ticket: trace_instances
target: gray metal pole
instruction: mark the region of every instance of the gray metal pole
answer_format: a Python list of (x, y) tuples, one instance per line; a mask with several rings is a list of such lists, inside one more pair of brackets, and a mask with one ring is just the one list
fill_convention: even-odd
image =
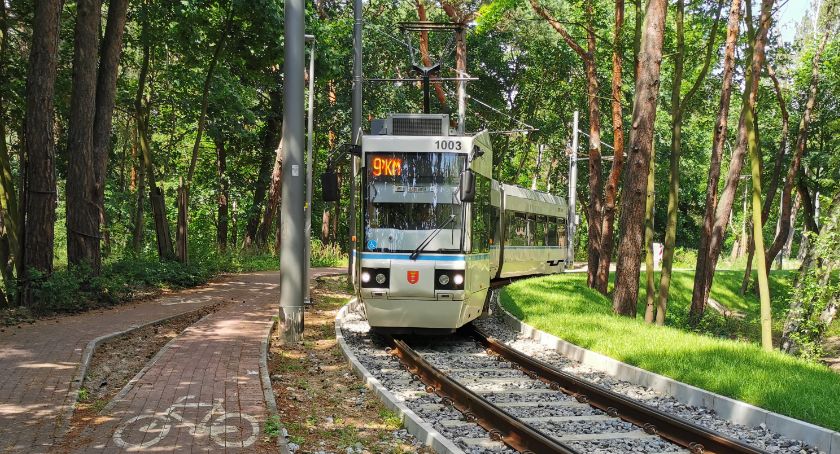
[(304, 300), (305, 304), (311, 304), (309, 281), (310, 283), (311, 231), (312, 205), (312, 195), (313, 189), (312, 185), (313, 163), (314, 123), (314, 91), (315, 69), (314, 65), (316, 45), (315, 39), (313, 35), (306, 35), (306, 41), (310, 43), (309, 80), (307, 128), (308, 133), (307, 142), (306, 165), (306, 189), (305, 216), (305, 238), (304, 275), (305, 279), (304, 292)]
[[(353, 65), (352, 98), (352, 120), (351, 124), (352, 132), (351, 140), (354, 145), (361, 145), (362, 98), (363, 90), (362, 67), (362, 7), (362, 0), (354, 0), (353, 4), (354, 14), (353, 41), (354, 50)], [(356, 182), (359, 166), (358, 158), (354, 155), (352, 159), (352, 173), (350, 185), (350, 197), (348, 221), (349, 225), (349, 234), (351, 239), (350, 248), (350, 258), (348, 266), (348, 274), (351, 278), (351, 281), (355, 283), (355, 257), (354, 253), (356, 248)]]
[(568, 240), (567, 244), (568, 248), (567, 263), (570, 267), (574, 262), (574, 241), (577, 224), (576, 209), (577, 189), (577, 178), (578, 168), (577, 164), (578, 158), (577, 154), (578, 150), (578, 138), (579, 134), (578, 130), (579, 112), (574, 110), (573, 119), (572, 149), (571, 151), (569, 169), (569, 218), (567, 231), (568, 233)]
[(284, 8), (285, 16), (284, 77), (283, 144), (283, 166), (280, 264), (281, 276), (280, 299), (280, 322), (279, 326), (282, 342), (287, 343), (297, 342), (302, 339), (304, 311), (303, 289), (308, 283), (303, 282), (304, 234), (304, 223), (300, 212), (304, 209), (304, 177), (302, 173), (304, 150), (304, 29), (305, 25), (304, 12), (304, 0), (286, 0)]
[[(462, 25), (456, 32), (456, 36), (458, 60), (457, 65), (459, 70), (456, 74), (458, 78), (463, 79), (467, 78), (466, 55), (466, 25)], [(458, 80), (457, 85), (458, 115), (457, 132), (461, 135), (465, 134), (466, 107), (466, 80)]]

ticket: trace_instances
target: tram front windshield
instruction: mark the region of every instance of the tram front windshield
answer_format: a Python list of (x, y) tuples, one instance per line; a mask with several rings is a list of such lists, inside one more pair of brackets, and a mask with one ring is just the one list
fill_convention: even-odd
[(391, 252), (412, 252), (437, 229), (443, 227), (422, 250), (429, 252), (457, 252), (461, 250), (462, 206), (458, 199), (459, 179), (465, 163), (465, 155), (452, 153), (393, 153), (379, 152), (366, 154), (366, 184), (364, 189), (365, 211), (364, 215), (365, 231), (364, 249), (368, 251)]

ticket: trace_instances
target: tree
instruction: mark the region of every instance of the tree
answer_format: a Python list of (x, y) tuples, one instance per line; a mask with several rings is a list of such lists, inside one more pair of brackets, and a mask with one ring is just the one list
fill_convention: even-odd
[(54, 95), (58, 53), (59, 28), (62, 2), (58, 0), (44, 0), (36, 2), (32, 28), (33, 34), (26, 88), (25, 148), (26, 152), (24, 198), (24, 244), (22, 253), (25, 270), (23, 297), (22, 302), (29, 307), (35, 304), (31, 290), (32, 271), (43, 274), (51, 274), (53, 270), (53, 259), (56, 189), (55, 162), (55, 145), (53, 135)]
[(598, 99), (598, 84), (596, 61), (596, 37), (594, 23), (593, 0), (586, 0), (586, 49), (576, 42), (560, 21), (556, 20), (549, 11), (540, 5), (537, 0), (529, 0), (532, 7), (536, 13), (550, 24), (563, 40), (583, 61), (586, 77), (586, 87), (589, 123), (589, 151), (588, 156), (589, 178), (589, 201), (587, 209), (588, 237), (588, 274), (587, 283), (590, 287), (594, 287), (597, 281), (601, 250), (601, 219), (602, 205), (601, 201), (602, 185), (602, 176), (600, 126), (600, 109)]
[(619, 223), (620, 239), (618, 252), (616, 282), (613, 300), (613, 310), (618, 314), (635, 317), (637, 301), (642, 244), (647, 178), (652, 152), (652, 142), (660, 80), (660, 74), (667, 4), (666, 0), (650, 0), (646, 8), (639, 60), (640, 64), (636, 81), (632, 120), (633, 127), (630, 134), (628, 159), (629, 171), (626, 177), (621, 206), (621, 214)]
[(780, 223), (778, 231), (766, 254), (766, 264), (768, 268), (785, 244), (791, 228), (792, 189), (801, 164), (802, 158), (806, 150), (808, 135), (808, 129), (810, 125), (816, 100), (819, 77), (819, 65), (820, 57), (828, 41), (830, 31), (826, 30), (812, 59), (812, 75), (804, 111), (799, 124), (798, 134), (793, 156), (785, 179), (785, 183), (782, 193)]
[[(740, 177), (749, 141), (755, 125), (754, 115), (760, 72), (764, 62), (764, 50), (771, 21), (771, 10), (775, 0), (763, 0), (758, 30), (755, 37), (750, 65), (748, 69), (742, 99), (742, 107), (739, 122), (736, 146), (733, 151), (730, 166), (723, 191), (714, 211), (714, 223), (710, 230), (704, 229), (702, 233), (694, 284), (690, 314), (693, 323), (697, 323), (702, 317), (709, 295), (716, 265), (719, 257)], [(715, 179), (711, 173), (714, 169), (714, 163), (710, 169), (709, 183), (710, 187)], [(714, 191), (707, 189), (707, 202)], [(713, 161), (717, 150), (713, 149)]]
[(186, 180), (180, 182), (178, 190), (178, 214), (176, 228), (176, 240), (175, 253), (178, 260), (185, 264), (188, 260), (188, 215), (190, 195), (190, 189), (194, 176), (203, 134), (206, 123), (210, 92), (214, 74), (231, 28), (233, 19), (233, 5), (231, 4), (230, 9), (224, 22), (207, 70), (203, 85), (200, 107), (195, 139), (192, 150)]
[(676, 17), (677, 48), (675, 56), (675, 70), (672, 84), (671, 107), (672, 114), (671, 129), (671, 150), (669, 180), (668, 217), (666, 229), (660, 281), (656, 307), (656, 324), (664, 325), (666, 309), (669, 293), (677, 231), (677, 213), (679, 200), (680, 170), (680, 162), (682, 142), (682, 125), (687, 106), (698, 91), (708, 72), (714, 52), (722, 2), (717, 5), (715, 17), (706, 46), (704, 62), (699, 74), (685, 97), (681, 98), (682, 81), (684, 76), (685, 44), (684, 19), (684, 0), (677, 0)]
[(68, 137), (68, 168), (66, 188), (67, 194), (67, 255), (69, 264), (89, 266), (93, 274), (98, 276), (101, 266), (101, 254), (99, 240), (100, 214), (96, 200), (93, 140), (93, 130), (96, 107), (97, 54), (101, 14), (101, 4), (99, 0), (78, 0), (74, 44), (73, 71), (73, 88), (71, 98)]
[(614, 225), (616, 201), (623, 164), (624, 154), (624, 135), (622, 105), (622, 63), (621, 36), (624, 23), (624, 0), (615, 0), (615, 20), (613, 42), (611, 92), (611, 116), (613, 131), (613, 163), (606, 183), (600, 230), (601, 238), (599, 261), (595, 283), (595, 288), (603, 294), (607, 294), (609, 279), (609, 270), (613, 247)]

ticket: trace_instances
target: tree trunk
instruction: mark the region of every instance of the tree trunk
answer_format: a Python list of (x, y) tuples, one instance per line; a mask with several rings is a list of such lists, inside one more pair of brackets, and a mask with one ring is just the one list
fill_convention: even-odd
[(93, 154), (93, 126), (96, 107), (97, 52), (101, 14), (101, 4), (99, 0), (78, 0), (74, 42), (73, 70), (68, 133), (68, 164), (66, 184), (67, 259), (70, 265), (87, 265), (94, 276), (100, 274), (101, 264), (100, 235), (100, 214), (97, 203), (96, 193), (95, 160)]
[[(427, 67), (431, 67), (432, 63), (429, 52), (429, 37), (427, 31), (421, 31), (420, 34), (419, 48), (422, 64)], [(431, 82), (441, 107), (445, 111), (447, 110), (446, 97), (440, 82)], [(423, 0), (415, 0), (419, 21), (424, 22), (428, 20), (426, 12), (426, 8)]]
[(646, 291), (646, 300), (645, 323), (653, 323), (655, 318), (655, 299), (656, 295), (654, 261), (653, 251), (654, 221), (655, 187), (655, 151), (652, 147), (646, 186), (645, 217), (644, 249), (645, 255)]
[(150, 55), (149, 39), (147, 35), (148, 23), (143, 19), (141, 35), (141, 40), (143, 44), (143, 56), (138, 81), (138, 87), (135, 99), (135, 120), (137, 131), (137, 137), (150, 193), (149, 200), (152, 210), (155, 228), (158, 254), (159, 260), (172, 260), (175, 256), (169, 226), (166, 215), (166, 207), (164, 195), (161, 189), (157, 186), (155, 168), (150, 143), (150, 132), (148, 128), (148, 121), (149, 109), (148, 102), (144, 101), (146, 80), (148, 75)]
[(800, 121), (797, 139), (793, 156), (786, 178), (782, 194), (780, 214), (780, 228), (767, 252), (766, 263), (768, 268), (786, 242), (791, 226), (791, 196), (794, 183), (800, 167), (802, 158), (806, 150), (809, 126), (811, 122), (816, 99), (819, 77), (819, 62), (821, 54), (824, 50), (830, 35), (826, 30), (812, 61), (812, 73), (808, 96), (803, 115)]
[(675, 66), (672, 90), (672, 128), (667, 219), (662, 265), (656, 309), (656, 324), (664, 325), (672, 273), (677, 231), (677, 221), (679, 202), (680, 164), (681, 154), (681, 131), (683, 119), (685, 115), (685, 106), (689, 104), (704, 81), (709, 68), (714, 50), (722, 3), (718, 4), (715, 20), (711, 29), (706, 49), (704, 63), (700, 73), (684, 98), (680, 99), (683, 74), (685, 53), (684, 30), (684, 0), (678, 0), (677, 5), (677, 48), (675, 58)]
[(585, 70), (589, 120), (589, 155), (588, 160), (589, 180), (588, 227), (588, 268), (587, 285), (591, 287), (595, 286), (598, 274), (598, 268), (600, 261), (601, 229), (601, 201), (602, 185), (601, 168), (600, 111), (598, 100), (598, 86), (596, 62), (596, 37), (594, 27), (594, 18), (592, 0), (586, 1), (587, 31), (587, 50), (579, 45), (563, 26), (561, 22), (557, 21), (546, 9), (539, 5), (538, 0), (529, 0), (532, 7), (537, 14), (545, 19), (560, 35), (567, 44), (583, 61)]
[[(145, 212), (145, 172), (142, 157), (138, 157), (136, 149), (138, 145), (134, 144), (132, 153), (133, 161), (137, 163), (136, 178), (136, 204), (133, 219), (132, 246), (132, 250), (136, 252), (140, 251), (143, 245), (145, 224), (144, 216)], [(136, 131), (134, 135), (136, 139)]]
[(26, 160), (23, 164), (25, 171), (24, 201), (24, 215), (23, 261), (26, 272), (22, 302), (27, 306), (35, 306), (30, 289), (31, 279), (30, 269), (49, 276), (53, 270), (54, 230), (56, 201), (55, 146), (53, 135), (53, 102), (58, 53), (59, 28), (62, 5), (62, 0), (43, 0), (35, 2), (32, 31), (32, 41), (26, 85), (26, 114), (24, 129)]
[(629, 171), (626, 176), (621, 205), (620, 227), (620, 238), (616, 268), (616, 281), (613, 300), (613, 310), (619, 314), (635, 318), (638, 293), (643, 234), (647, 179), (653, 148), (653, 138), (660, 79), (660, 73), (667, 4), (667, 0), (649, 0), (646, 10), (641, 47), (639, 72), (636, 81), (628, 159)]
[(256, 243), (258, 248), (263, 249), (268, 243), (272, 225), (279, 216), (277, 216), (281, 200), (282, 190), (282, 139), (276, 150), (274, 164), (269, 185), (268, 197), (266, 202), (266, 206), (257, 233)]
[[(766, 224), (775, 199), (781, 177), (781, 173), (784, 162), (784, 157), (786, 153), (788, 132), (789, 132), (789, 116), (785, 100), (782, 92), (781, 87), (772, 65), (767, 65), (767, 72), (773, 83), (776, 97), (781, 112), (782, 120), (782, 128), (779, 146), (775, 157), (772, 175), (762, 210), (762, 227)], [(748, 256), (740, 291), (741, 296), (745, 294), (751, 278), (753, 257), (755, 252), (754, 245), (751, 235), (747, 243), (748, 249)]]
[(254, 194), (252, 203), (247, 213), (246, 229), (242, 247), (246, 250), (252, 250), (257, 243), (256, 237), (261, 218), (263, 201), (265, 201), (267, 190), (272, 169), (272, 162), (276, 160), (277, 153), (281, 139), (283, 102), (281, 89), (269, 90), (270, 103), (263, 133), (261, 156), (258, 171), (258, 178), (255, 184)]
[(784, 258), (789, 259), (791, 255), (792, 246), (795, 230), (794, 228), (797, 217), (801, 203), (801, 196), (797, 192), (793, 206), (791, 215), (792, 225), (782, 253), (784, 254)]
[(612, 117), (614, 158), (605, 188), (601, 229), (601, 242), (595, 289), (607, 296), (609, 280), (609, 272), (613, 245), (615, 210), (618, 189), (623, 165), (624, 153), (624, 135), (622, 105), (622, 64), (621, 35), (624, 23), (624, 0), (615, 0), (615, 22), (613, 40), (611, 92), (611, 109)]
[[(5, 99), (0, 91), (0, 216), (2, 216), (5, 239), (8, 243), (8, 258), (2, 262), (4, 267), (8, 263), (19, 271), (22, 264), (20, 257), (20, 223), (21, 223), (17, 191), (11, 167), (11, 161), (6, 140), (7, 136)], [(5, 2), (0, 2), (0, 80), (7, 80), (6, 61), (8, 46), (8, 20)], [(6, 283), (7, 288), (15, 283), (10, 281)]]
[[(104, 200), (107, 170), (112, 131), (112, 123), (116, 94), (116, 84), (118, 76), (119, 63), (127, 14), (128, 0), (109, 0), (107, 22), (100, 50), (100, 58), (96, 84), (95, 109), (93, 127), (93, 151), (95, 186), (94, 198), (99, 215), (100, 225), (107, 241), (109, 231), (106, 226)], [(105, 251), (109, 250), (106, 245)]]
[[(710, 171), (709, 186), (707, 190), (707, 216), (704, 220), (704, 228), (702, 232), (690, 312), (692, 322), (696, 323), (701, 319), (707, 302), (717, 261), (722, 245), (724, 233), (728, 224), (732, 206), (737, 188), (747, 146), (747, 122), (754, 124), (753, 114), (760, 72), (764, 58), (764, 48), (773, 0), (763, 0), (760, 26), (757, 34), (749, 70), (746, 79), (739, 126), (737, 145), (732, 155), (731, 163), (725, 186), (719, 202), (715, 204), (717, 181), (719, 177), (719, 161), (714, 164), (714, 160), (721, 157), (724, 137), (720, 137), (720, 149), (716, 141), (713, 149), (713, 167)], [(716, 139), (719, 133), (725, 133), (725, 127), (715, 131)], [(732, 26), (732, 16), (730, 16), (730, 29)], [(729, 52), (729, 48), (727, 43), (727, 59)], [(710, 210), (714, 210), (714, 214), (710, 216)], [(714, 218), (713, 223), (709, 217)]]
[[(796, 281), (794, 293), (784, 326), (780, 346), (781, 351), (795, 355), (801, 347), (798, 341), (800, 337), (810, 338), (811, 342), (818, 344), (825, 330), (833, 320), (840, 304), (840, 296), (831, 284), (835, 269), (838, 265), (838, 252), (837, 239), (840, 220), (840, 190), (833, 197), (828, 218), (820, 235), (816, 238), (814, 246), (810, 248), (804, 259)], [(820, 311), (815, 327), (806, 327), (802, 330), (802, 324), (810, 320), (817, 311)], [(824, 303), (824, 307), (820, 307)]]
[(232, 24), (233, 14), (232, 9), (228, 14), (224, 24), (218, 41), (211, 58), (203, 85), (197, 128), (188, 170), (186, 181), (181, 180), (178, 191), (178, 212), (176, 232), (176, 258), (183, 263), (188, 263), (188, 258), (189, 198), (190, 188), (194, 175), (203, 134), (205, 128), (210, 91), (214, 74)]
[(217, 160), (217, 201), (218, 205), (217, 216), (217, 246), (219, 251), (223, 253), (227, 252), (228, 226), (228, 207), (230, 195), (230, 183), (227, 174), (227, 153), (223, 139), (219, 136), (214, 138)]

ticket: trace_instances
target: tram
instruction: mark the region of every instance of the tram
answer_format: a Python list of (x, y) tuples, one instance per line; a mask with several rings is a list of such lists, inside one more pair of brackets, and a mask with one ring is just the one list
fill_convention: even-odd
[(568, 208), (565, 200), (551, 194), (500, 183), (492, 177), (493, 153), (489, 133), (484, 131), (471, 135), (458, 135), (451, 129), (447, 114), (392, 114), (386, 118), (372, 121), (370, 133), (363, 135), (357, 153), (361, 158), (358, 238), (354, 239), (354, 284), (370, 325), (375, 330), (394, 333), (415, 332), (426, 334), (450, 333), (486, 312), (491, 279), (561, 273), (568, 263), (567, 228)]

